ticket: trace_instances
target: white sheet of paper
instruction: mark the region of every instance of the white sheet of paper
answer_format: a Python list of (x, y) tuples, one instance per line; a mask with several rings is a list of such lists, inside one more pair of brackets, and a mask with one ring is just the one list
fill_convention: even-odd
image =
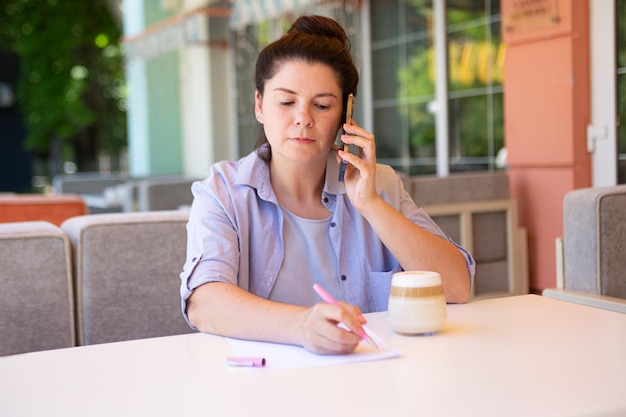
[(380, 360), (401, 356), (403, 352), (398, 349), (390, 347), (386, 342), (370, 330), (365, 330), (378, 346), (378, 351), (363, 340), (352, 354), (344, 355), (319, 355), (312, 353), (301, 347), (297, 346), (272, 343), (251, 341), (227, 338), (235, 356), (244, 357), (262, 357), (266, 359), (266, 368), (283, 369), (290, 369), (325, 366)]

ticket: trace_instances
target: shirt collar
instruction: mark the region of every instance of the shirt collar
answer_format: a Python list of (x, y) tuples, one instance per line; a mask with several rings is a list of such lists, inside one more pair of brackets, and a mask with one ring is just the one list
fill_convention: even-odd
[(249, 186), (257, 190), (258, 195), (265, 200), (275, 200), (270, 181), (269, 165), (263, 160), (259, 156), (255, 150), (248, 155), (242, 158), (239, 162), (239, 167), (236, 179), (236, 185)]

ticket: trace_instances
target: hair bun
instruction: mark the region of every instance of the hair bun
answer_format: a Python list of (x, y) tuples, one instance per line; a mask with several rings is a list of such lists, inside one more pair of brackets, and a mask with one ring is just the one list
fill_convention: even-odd
[(323, 16), (314, 16), (301, 16), (293, 23), (287, 33), (291, 33), (298, 32), (338, 39), (342, 42), (348, 42), (348, 38), (346, 33), (342, 26), (334, 20)]

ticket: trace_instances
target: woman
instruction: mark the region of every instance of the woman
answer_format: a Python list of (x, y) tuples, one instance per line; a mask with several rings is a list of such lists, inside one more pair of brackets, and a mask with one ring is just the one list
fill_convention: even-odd
[[(181, 276), (182, 309), (188, 322), (200, 331), (232, 337), (300, 345), (315, 353), (332, 354), (352, 352), (361, 340), (365, 320), (361, 313), (386, 310), (392, 273), (403, 270), (434, 270), (441, 274), (447, 302), (464, 302), (468, 300), (474, 264), (470, 255), (447, 239), (430, 218), (417, 207), (403, 188), (401, 180), (390, 167), (376, 164), (374, 136), (354, 123), (342, 125), (348, 94), (356, 94), (358, 74), (351, 57), (346, 33), (334, 20), (319, 16), (305, 16), (298, 19), (284, 36), (261, 51), (256, 66), (255, 114), (264, 131), (264, 136), (253, 153), (236, 162), (226, 161), (215, 163), (207, 180), (193, 184), (194, 199), (188, 225), (188, 258)], [(311, 288), (317, 281), (341, 302), (338, 306), (322, 303)], [(360, 149), (358, 156), (337, 149), (334, 144), (339, 128), (344, 128), (343, 141)], [(349, 163), (343, 184), (338, 181), (339, 164), (343, 159)], [(342, 322), (349, 330), (337, 327)]]

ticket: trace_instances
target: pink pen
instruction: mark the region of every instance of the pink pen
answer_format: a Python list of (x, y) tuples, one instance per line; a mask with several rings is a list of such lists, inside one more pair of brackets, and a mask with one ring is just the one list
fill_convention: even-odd
[[(334, 305), (339, 305), (338, 301), (319, 284), (315, 283), (313, 286), (313, 288), (317, 294), (321, 297), (323, 301), (329, 304)], [(371, 337), (367, 334), (362, 327), (360, 335), (363, 339), (373, 347), (379, 349), (377, 345)]]
[(264, 367), (266, 363), (265, 358), (253, 357), (230, 357), (226, 359), (226, 364), (230, 366), (247, 367)]

